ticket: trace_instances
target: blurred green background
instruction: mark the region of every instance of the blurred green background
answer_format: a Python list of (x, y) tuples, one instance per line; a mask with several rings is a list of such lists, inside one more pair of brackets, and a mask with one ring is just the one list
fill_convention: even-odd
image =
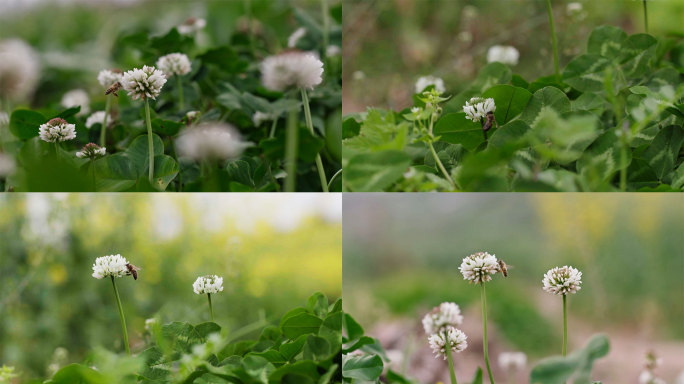
[(458, 269), (464, 257), (478, 251), (488, 251), (514, 266), (506, 280), (499, 274), (487, 287), (490, 322), (490, 356), (496, 361), (499, 352), (521, 350), (528, 354), (530, 362), (560, 352), (562, 332), (562, 300), (541, 290), (544, 272), (555, 266), (572, 265), (584, 272), (582, 290), (569, 298), (570, 350), (584, 345), (592, 333), (606, 332), (612, 340), (612, 352), (597, 365), (595, 378), (611, 382), (635, 382), (645, 361), (644, 354), (651, 348), (663, 358), (662, 377), (671, 383), (684, 366), (684, 279), (684, 206), (680, 195), (672, 194), (481, 194), (382, 194), (348, 194), (344, 196), (343, 262), (345, 307), (366, 327), (367, 333), (380, 338), (400, 363), (396, 368), (428, 382), (447, 379), (445, 363), (432, 357), (420, 321), (424, 314), (443, 301), (453, 301), (460, 305), (466, 319), (463, 325), (470, 347), (457, 358), (457, 367), (465, 377), (471, 377), (476, 364), (482, 364), (480, 291), (464, 281)]
[[(419, 76), (433, 75), (444, 78), (447, 94), (453, 95), (463, 90), (487, 62), (486, 55), (490, 45), (513, 45), (520, 53), (520, 62), (511, 69), (528, 81), (554, 72), (546, 1), (538, 0), (344, 0), (343, 19), (343, 82), (343, 110), (345, 114), (362, 111), (371, 106), (400, 110), (411, 105), (414, 84)], [(608, 24), (621, 27), (629, 34), (644, 32), (642, 2), (633, 0), (610, 0), (588, 1), (552, 0), (558, 39), (561, 69), (573, 57), (586, 51), (586, 41), (591, 31), (597, 26)], [(656, 36), (684, 32), (684, 0), (656, 0), (648, 2), (649, 32)], [(584, 10), (574, 14), (566, 9), (570, 2), (579, 2)]]
[(262, 315), (276, 323), (287, 310), (305, 303), (310, 294), (320, 291), (335, 299), (341, 296), (341, 195), (306, 194), (269, 195), (265, 194), (181, 194), (177, 195), (127, 194), (6, 194), (0, 196), (0, 363), (16, 367), (23, 379), (53, 373), (46, 368), (57, 361), (59, 365), (82, 361), (87, 352), (97, 345), (122, 352), (119, 318), (110, 282), (92, 278), (92, 265), (98, 256), (119, 253), (141, 269), (138, 280), (123, 278), (117, 280), (127, 321), (132, 351), (138, 351), (144, 346), (144, 320), (158, 314), (164, 322), (179, 321), (198, 323), (208, 320), (207, 297), (194, 294), (192, 284), (199, 275), (215, 274), (224, 276), (224, 291), (212, 297), (216, 320), (224, 329), (235, 330), (257, 321)]

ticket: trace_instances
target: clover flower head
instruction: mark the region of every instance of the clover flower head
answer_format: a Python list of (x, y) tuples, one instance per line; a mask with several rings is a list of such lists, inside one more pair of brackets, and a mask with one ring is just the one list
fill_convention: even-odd
[(101, 157), (106, 155), (106, 148), (98, 145), (94, 143), (88, 143), (83, 147), (81, 151), (76, 152), (76, 157), (81, 158), (88, 158), (93, 159)]
[(146, 331), (151, 332), (153, 328), (159, 321), (157, 318), (149, 318), (145, 320), (145, 324), (144, 327)]
[(8, 114), (4, 112), (0, 112), (0, 127), (7, 126), (9, 125), (10, 119)]
[(476, 284), (486, 282), (491, 280), (493, 275), (499, 272), (500, 268), (496, 256), (485, 252), (478, 252), (463, 259), (462, 263), (459, 269), (465, 280)]
[(116, 277), (123, 277), (129, 274), (127, 266), (129, 263), (127, 259), (118, 254), (112, 255), (98, 257), (93, 265), (93, 272), (92, 276), (97, 279), (101, 279), (109, 276)]
[(16, 167), (16, 164), (14, 158), (1, 152), (0, 153), (0, 177), (5, 177), (13, 173)]
[(505, 371), (518, 370), (523, 370), (527, 363), (527, 357), (525, 353), (521, 352), (501, 352), (498, 357), (498, 363), (500, 368)]
[(196, 294), (208, 294), (222, 292), (223, 290), (223, 278), (216, 275), (199, 276), (193, 284), (193, 289)]
[(114, 84), (122, 81), (122, 71), (118, 69), (114, 69), (110, 70), (104, 69), (106, 70), (101, 70), (98, 74), (97, 79), (101, 86), (105, 88), (108, 88)]
[(185, 75), (191, 71), (191, 64), (189, 59), (187, 55), (180, 53), (172, 53), (161, 57), (157, 61), (156, 65), (160, 70), (164, 72), (167, 77), (175, 75)]
[(474, 122), (478, 122), (482, 119), (490, 112), (495, 112), (496, 106), (493, 99), (489, 98), (485, 99), (480, 97), (475, 97), (467, 101), (463, 108), (466, 115), (466, 119), (472, 120)]
[[(105, 111), (97, 111), (93, 113), (86, 119), (85, 125), (89, 130), (91, 128), (96, 124), (104, 124)], [(111, 116), (107, 116), (107, 120), (111, 122)]]
[(312, 89), (321, 83), (324, 70), (322, 61), (317, 58), (314, 54), (300, 51), (290, 50), (277, 55), (268, 57), (261, 63), (262, 83), (266, 88), (277, 91), (283, 91), (289, 88), (293, 87), (305, 89)]
[(493, 45), (495, 46), (490, 47), (487, 53), (487, 62), (490, 63), (495, 62), (499, 62), (508, 65), (517, 65), (519, 58), (519, 51), (515, 47), (511, 46)]
[(90, 99), (87, 92), (82, 89), (75, 89), (65, 93), (62, 97), (61, 104), (64, 108), (70, 108), (80, 106), (81, 108), (77, 115), (79, 116), (87, 114), (90, 112)]
[(291, 34), (288, 38), (288, 48), (292, 48), (296, 47), (298, 41), (306, 35), (306, 30), (304, 27), (300, 27)]
[(569, 2), (566, 7), (566, 11), (567, 15), (573, 18), (575, 18), (575, 21), (579, 21), (585, 18), (587, 14), (586, 13), (583, 8), (583, 7), (582, 3), (578, 2)]
[(544, 275), (543, 282), (543, 289), (547, 292), (559, 295), (565, 295), (569, 293), (575, 293), (580, 289), (582, 273), (577, 269), (570, 266), (564, 266), (562, 267), (556, 267), (551, 269)]
[(332, 57), (339, 56), (341, 53), (341, 49), (339, 46), (335, 45), (329, 45), (326, 49), (326, 57)]
[(206, 20), (202, 18), (189, 17), (182, 25), (177, 27), (178, 32), (183, 35), (188, 35), (196, 33), (205, 28), (206, 24)]
[(442, 356), (445, 360), (447, 359), (446, 348), (450, 348), (452, 352), (461, 352), (467, 348), (467, 336), (460, 330), (451, 326), (447, 326), (442, 332), (433, 334), (428, 337), (428, 342), (434, 353), (436, 358)]
[(242, 141), (238, 132), (233, 126), (223, 123), (205, 123), (193, 128), (188, 129), (182, 132), (176, 142), (177, 149), (180, 156), (196, 160), (207, 159), (218, 159), (222, 160), (240, 157), (242, 151), (250, 145)]
[(446, 91), (443, 79), (434, 76), (428, 75), (430, 76), (423, 76), (418, 79), (415, 84), (415, 93), (417, 94), (422, 92), (428, 87), (432, 85), (437, 92), (441, 94)]
[(643, 370), (645, 371), (642, 371), (639, 377), (639, 383), (642, 384), (666, 384), (666, 382), (658, 377), (652, 372), (648, 370)]
[(200, 115), (200, 111), (188, 111), (186, 114), (186, 118), (190, 121), (194, 120)]
[(61, 142), (74, 139), (76, 137), (75, 124), (70, 124), (65, 120), (61, 118), (53, 118), (44, 124), (40, 125), (39, 132), (40, 139), (47, 142)]
[(30, 96), (34, 91), (40, 76), (40, 63), (37, 55), (31, 46), (19, 39), (9, 39), (0, 41), (0, 98), (6, 98), (12, 100), (23, 100)]
[(425, 331), (428, 335), (442, 332), (445, 329), (450, 326), (454, 327), (462, 325), (463, 317), (461, 314), (460, 308), (457, 304), (450, 302), (444, 302), (423, 317), (422, 322)]
[(152, 66), (143, 66), (142, 70), (138, 68), (132, 70), (126, 71), (123, 76), (121, 83), (123, 87), (128, 93), (128, 94), (133, 100), (150, 98), (155, 99), (160, 93), (161, 89), (167, 80), (163, 72)]
[(274, 118), (271, 114), (262, 112), (260, 111), (256, 111), (253, 116), (252, 119), (253, 122), (256, 127), (260, 127), (263, 122), (273, 120)]

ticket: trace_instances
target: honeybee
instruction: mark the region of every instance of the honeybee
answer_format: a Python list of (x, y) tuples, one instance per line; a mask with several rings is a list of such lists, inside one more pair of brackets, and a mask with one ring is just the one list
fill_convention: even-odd
[(128, 274), (133, 276), (135, 281), (136, 279), (137, 281), (138, 274), (137, 270), (138, 271), (142, 269), (132, 264), (129, 263), (125, 265), (128, 271)]
[(504, 276), (504, 277), (508, 277), (508, 267), (509, 267), (502, 259), (498, 259), (499, 266), (501, 271)]
[(490, 111), (486, 114), (485, 121), (482, 128), (485, 133), (491, 129), (494, 124), (498, 129), (498, 124), (495, 119), (494, 113)]
[(118, 81), (113, 84), (105, 91), (105, 95), (113, 94), (114, 96), (118, 97), (118, 91), (122, 88), (122, 84)]

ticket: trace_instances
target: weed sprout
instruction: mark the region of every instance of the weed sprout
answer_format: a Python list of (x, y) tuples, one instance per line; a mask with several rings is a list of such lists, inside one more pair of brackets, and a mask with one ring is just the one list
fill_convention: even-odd
[(547, 292), (558, 295), (562, 295), (563, 299), (563, 338), (562, 355), (566, 357), (567, 349), (567, 294), (573, 294), (581, 289), (581, 281), (582, 273), (577, 269), (570, 266), (564, 266), (562, 267), (556, 267), (550, 270), (544, 275), (543, 282), (543, 289)]

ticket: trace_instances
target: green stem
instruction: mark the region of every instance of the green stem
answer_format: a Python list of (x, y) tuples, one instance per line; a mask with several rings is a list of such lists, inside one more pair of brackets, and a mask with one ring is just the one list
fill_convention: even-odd
[(443, 165), (436, 152), (431, 141), (428, 141), (428, 145), (430, 149), (434, 159), (438, 167), (442, 173), (451, 185), (453, 189), (456, 189), (455, 184)]
[(96, 176), (95, 171), (94, 160), (92, 157), (90, 160), (91, 171), (92, 175), (93, 191), (94, 192), (96, 192)]
[(341, 169), (340, 169), (332, 176), (328, 183), (328, 189), (329, 191), (335, 179), (340, 175), (341, 175), (343, 170)]
[(627, 153), (629, 145), (625, 136), (629, 133), (623, 131), (621, 139), (620, 160), (620, 189), (622, 192), (626, 192), (627, 176)]
[(327, 48), (329, 44), (329, 34), (330, 24), (329, 11), (328, 0), (321, 0), (322, 6), (323, 33), (323, 57), (327, 58)]
[(558, 81), (560, 78), (559, 61), (558, 57), (558, 53), (557, 40), (555, 30), (553, 15), (552, 11), (551, 0), (547, 0), (548, 15), (550, 26), (552, 38), (552, 43), (554, 62), (555, 74)]
[(276, 117), (274, 117), (270, 131), (269, 136), (269, 138), (273, 138), (275, 137), (275, 133), (277, 125), (278, 118)]
[(296, 187), (296, 183), (298, 140), (298, 112), (296, 109), (292, 109), (289, 114), (287, 120), (285, 160), (286, 177), (285, 182), (285, 192), (294, 192)]
[(450, 342), (449, 343), (446, 333), (446, 331), (444, 335), (446, 341), (445, 346), (447, 357), (450, 375), (451, 381), (452, 384), (457, 384), (457, 379), (455, 373), (453, 359)]
[(123, 335), (124, 344), (126, 352), (129, 356), (131, 354), (128, 339), (126, 325), (123, 309), (121, 303), (120, 297), (115, 282), (114, 276), (110, 276), (114, 290), (115, 296), (117, 303), (120, 316)]
[(106, 144), (106, 133), (108, 121), (108, 117), (110, 112), (111, 106), (111, 98), (110, 96), (106, 96), (105, 114), (104, 117), (100, 134), (100, 146), (105, 148)]
[(484, 282), (481, 282), (481, 296), (482, 306), (483, 328), (483, 351), (487, 370), (491, 384), (494, 384), (494, 380), (490, 366), (489, 358), (488, 353), (487, 328), (487, 316), (486, 295), (485, 286)]
[(145, 98), (145, 109), (146, 119), (148, 138), (149, 164), (149, 170), (148, 174), (149, 180), (151, 184), (153, 183), (154, 173), (154, 148), (150, 114), (149, 99)]
[(647, 4), (647, 0), (643, 0), (644, 19), (645, 32), (648, 34), (649, 32), (648, 23)]
[(179, 97), (179, 107), (180, 111), (184, 111), (184, 106), (183, 89), (182, 80), (180, 76), (179, 75), (175, 75), (175, 76), (177, 80), (177, 85)]
[(211, 299), (211, 295), (212, 294), (208, 293), (208, 300), (210, 312), (210, 317), (212, 322), (214, 322), (214, 316), (212, 303)]
[(253, 31), (253, 20), (252, 13), (251, 0), (244, 0), (245, 7), (245, 11), (248, 23), (248, 33), (251, 53), (254, 58), (256, 56), (255, 41), (255, 37)]
[[(306, 123), (311, 133), (311, 134), (315, 136), (315, 132), (313, 127), (311, 114), (308, 96), (306, 91), (304, 88), (300, 88), (301, 92), (305, 115)], [(328, 185), (320, 154), (316, 154), (316, 164), (323, 192), (329, 192)]]
[(563, 294), (563, 339), (562, 352), (562, 356), (566, 356), (567, 348), (567, 295)]

